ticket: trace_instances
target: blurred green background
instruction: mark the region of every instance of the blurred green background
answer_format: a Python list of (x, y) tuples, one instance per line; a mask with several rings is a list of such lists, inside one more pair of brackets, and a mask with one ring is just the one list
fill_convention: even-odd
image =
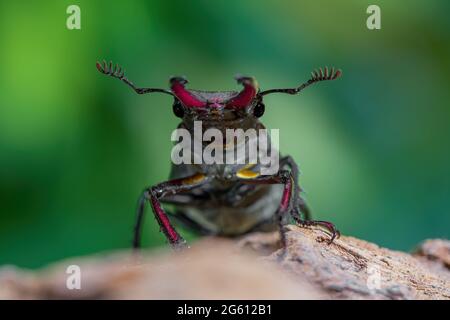
[[(316, 218), (334, 221), (343, 233), (366, 239), (391, 248), (409, 250), (425, 238), (450, 237), (450, 126), (449, 89), (450, 25), (448, 1), (279, 1), (96, 1), (0, 1), (0, 262), (34, 268), (65, 257), (130, 246), (136, 201), (143, 188), (167, 179), (170, 165), (170, 134), (179, 121), (172, 114), (170, 97), (162, 95), (139, 96), (119, 81), (100, 75), (94, 66), (97, 59), (110, 59), (124, 66), (130, 79), (141, 86), (167, 87), (169, 75), (188, 75), (191, 88), (229, 90), (239, 88), (232, 77), (237, 72), (256, 76), (262, 89), (297, 85), (306, 80), (313, 68), (328, 65), (342, 67), (344, 75), (339, 81), (324, 83), (311, 87), (299, 96), (272, 95), (266, 98), (266, 113), (262, 120), (269, 128), (280, 128), (281, 151), (292, 155), (299, 162), (302, 173), (301, 182)], [(160, 246), (165, 242), (148, 208), (143, 242), (146, 246)], [(370, 32), (366, 27), (368, 4), (380, 4), (382, 15), (382, 30)], [(67, 30), (66, 9), (71, 3), (81, 6), (81, 30)]]

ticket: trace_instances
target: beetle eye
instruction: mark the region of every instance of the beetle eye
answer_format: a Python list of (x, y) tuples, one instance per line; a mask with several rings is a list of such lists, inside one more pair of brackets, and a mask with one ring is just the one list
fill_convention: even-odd
[(181, 101), (176, 100), (173, 104), (173, 112), (177, 117), (182, 118), (184, 115), (184, 109), (180, 102)]
[(255, 106), (255, 107), (253, 112), (254, 116), (259, 118), (260, 117), (264, 114), (265, 110), (265, 106), (264, 103), (260, 102)]

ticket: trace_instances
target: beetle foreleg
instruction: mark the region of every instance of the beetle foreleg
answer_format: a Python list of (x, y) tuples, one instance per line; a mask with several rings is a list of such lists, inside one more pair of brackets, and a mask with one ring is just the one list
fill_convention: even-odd
[(199, 174), (197, 174), (192, 176), (180, 179), (176, 179), (161, 183), (153, 187), (145, 189), (139, 201), (137, 211), (136, 222), (134, 231), (133, 248), (140, 248), (140, 241), (142, 226), (145, 201), (149, 201), (152, 207), (156, 219), (161, 229), (171, 245), (175, 249), (181, 249), (187, 245), (185, 241), (172, 225), (167, 214), (161, 205), (161, 201), (164, 197), (191, 190), (194, 188), (199, 186), (206, 181), (206, 176)]

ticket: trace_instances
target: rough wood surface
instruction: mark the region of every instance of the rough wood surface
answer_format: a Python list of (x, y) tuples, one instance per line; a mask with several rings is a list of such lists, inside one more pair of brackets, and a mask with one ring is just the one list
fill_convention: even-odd
[[(237, 241), (213, 238), (205, 238), (193, 244), (191, 249), (181, 253), (174, 253), (166, 251), (144, 251), (138, 256), (130, 252), (111, 253), (71, 259), (57, 263), (37, 272), (23, 270), (8, 266), (0, 267), (0, 299), (69, 299), (73, 298), (94, 299), (258, 299), (450, 299), (450, 240), (428, 240), (419, 245), (416, 252), (412, 254), (389, 250), (356, 238), (343, 236), (330, 245), (326, 243), (327, 236), (320, 230), (288, 226), (286, 252), (279, 248), (279, 242), (277, 233), (259, 233), (251, 234)], [(67, 277), (66, 270), (69, 265), (78, 265), (81, 269), (81, 289), (69, 290), (66, 286)]]

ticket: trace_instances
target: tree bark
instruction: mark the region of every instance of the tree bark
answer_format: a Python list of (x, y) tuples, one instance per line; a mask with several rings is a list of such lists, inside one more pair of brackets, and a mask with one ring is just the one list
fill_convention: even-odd
[[(219, 299), (450, 299), (450, 240), (425, 240), (412, 254), (381, 248), (374, 244), (351, 237), (343, 236), (331, 244), (327, 243), (328, 236), (320, 229), (309, 229), (287, 226), (287, 245), (285, 249), (280, 248), (278, 233), (254, 233), (237, 240), (213, 238), (204, 238), (193, 244), (191, 249), (180, 253), (158, 250), (143, 250), (139, 255), (130, 251), (110, 253), (71, 259), (56, 263), (38, 271), (23, 270), (10, 266), (0, 267), (0, 299)], [(73, 275), (65, 273), (70, 265), (78, 265), (81, 271), (81, 289), (67, 289), (67, 279)]]

